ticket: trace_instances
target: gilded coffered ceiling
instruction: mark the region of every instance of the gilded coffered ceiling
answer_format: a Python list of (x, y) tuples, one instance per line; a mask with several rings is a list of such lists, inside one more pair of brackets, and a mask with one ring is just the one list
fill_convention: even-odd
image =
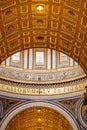
[(57, 50), (62, 52), (66, 54), (71, 57), (79, 63), (86, 73), (87, 75), (87, 0), (0, 0), (0, 62), (1, 62), (11, 55), (19, 51), (30, 48), (49, 48)]
[(25, 110), (23, 110), (23, 111), (19, 113), (11, 119), (7, 126), (5, 130), (25, 130), (23, 129), (28, 130), (72, 130), (72, 127), (71, 126), (65, 117), (61, 114), (57, 112), (56, 111), (49, 108), (43, 107), (31, 107), (33, 108), (29, 108)]

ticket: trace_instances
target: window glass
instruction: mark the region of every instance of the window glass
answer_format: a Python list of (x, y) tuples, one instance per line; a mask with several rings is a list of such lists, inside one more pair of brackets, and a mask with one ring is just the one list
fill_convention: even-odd
[(44, 52), (36, 52), (36, 64), (40, 65), (44, 64)]
[(20, 60), (20, 52), (17, 53), (12, 56), (12, 61), (15, 62), (19, 62)]
[(65, 54), (60, 52), (60, 62), (66, 62), (68, 60), (68, 56)]

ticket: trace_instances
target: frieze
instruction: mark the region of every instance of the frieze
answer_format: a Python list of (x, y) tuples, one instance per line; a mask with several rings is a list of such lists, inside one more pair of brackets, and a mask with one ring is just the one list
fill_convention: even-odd
[(65, 70), (62, 70), (62, 69), (58, 71), (57, 69), (55, 72), (55, 70), (51, 72), (52, 71), (48, 72), (50, 71), (39, 72), (41, 71), (35, 72), (34, 71), (32, 72), (27, 71), (27, 72), (22, 69), (21, 70), (15, 69), (17, 70), (13, 69), (12, 69), (8, 67), (7, 68), (5, 67), (0, 67), (0, 77), (2, 77), (7, 78), (11, 80), (12, 78), (12, 80), (14, 79), (18, 81), (19, 80), (25, 81), (28, 82), (33, 82), (31, 81), (35, 82), (33, 81), (38, 82), (48, 82), (52, 81), (51, 82), (55, 80), (57, 82), (63, 82), (68, 80), (69, 81), (71, 80), (80, 78), (85, 76), (84, 71), (79, 67), (73, 68), (69, 68)]
[(86, 85), (87, 87), (87, 82), (83, 82), (85, 83), (82, 83), (74, 85), (67, 86), (65, 87), (66, 86), (58, 87), (55, 88), (55, 86), (52, 87), (52, 86), (48, 88), (47, 89), (45, 85), (45, 88), (41, 88), (35, 87), (37, 88), (31, 88), (32, 85), (31, 85), (28, 87), (14, 86), (12, 86), (4, 84), (0, 84), (0, 91), (8, 92), (17, 94), (30, 95), (34, 96), (32, 95), (36, 96), (35, 95), (39, 96), (42, 95), (40, 96), (49, 95), (47, 96), (52, 95), (66, 94), (75, 92), (84, 90), (85, 88)]

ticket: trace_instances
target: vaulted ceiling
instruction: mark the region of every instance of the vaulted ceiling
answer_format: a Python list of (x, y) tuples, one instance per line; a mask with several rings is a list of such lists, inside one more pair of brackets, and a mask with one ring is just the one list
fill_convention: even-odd
[(87, 0), (0, 0), (0, 63), (8, 57), (17, 52), (25, 49), (37, 47), (38, 48), (51, 48), (63, 52), (78, 62), (84, 70), (87, 75)]
[(33, 108), (29, 108), (22, 111), (13, 117), (8, 124), (5, 130), (25, 130), (23, 129), (28, 130), (72, 130), (72, 128), (70, 124), (66, 118), (61, 114), (52, 109), (44, 107), (31, 107)]

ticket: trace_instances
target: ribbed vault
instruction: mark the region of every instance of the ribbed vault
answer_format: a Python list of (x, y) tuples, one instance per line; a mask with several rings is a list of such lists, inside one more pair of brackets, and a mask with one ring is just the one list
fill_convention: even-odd
[(17, 52), (25, 49), (32, 48), (51, 48), (62, 52), (66, 54), (71, 57), (79, 63), (86, 73), (87, 75), (87, 0), (0, 0), (0, 63), (8, 57)]

